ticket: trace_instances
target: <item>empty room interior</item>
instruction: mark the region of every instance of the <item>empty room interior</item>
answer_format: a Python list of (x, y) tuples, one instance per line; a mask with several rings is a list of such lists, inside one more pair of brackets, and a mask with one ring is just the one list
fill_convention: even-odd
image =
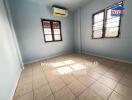
[(61, 0), (0, 0), (0, 100), (132, 100), (132, 31), (132, 0)]

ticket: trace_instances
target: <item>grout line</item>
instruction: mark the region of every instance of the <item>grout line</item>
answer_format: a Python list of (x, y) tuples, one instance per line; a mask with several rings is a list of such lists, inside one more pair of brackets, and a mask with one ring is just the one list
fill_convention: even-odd
[(34, 94), (33, 83), (33, 66), (32, 68), (32, 88), (33, 96), (33, 100), (34, 100)]
[[(51, 93), (52, 96), (53, 94), (54, 100), (56, 100), (55, 96), (51, 88), (48, 80), (45, 73), (44, 69), (42, 67), (43, 66), (41, 66), (43, 73), (46, 80), (50, 89)], [(47, 63), (47, 60), (44, 61)], [(40, 63), (40, 65), (41, 65), (41, 64)], [(47, 65), (47, 64), (46, 63), (46, 65)], [(49, 96), (50, 96), (50, 95), (49, 94)], [(48, 97), (48, 96), (47, 95), (47, 97)], [(45, 98), (46, 98), (46, 97), (45, 96)]]
[[(19, 83), (21, 78), (22, 73), (21, 71), (20, 79), (19, 77), (18, 83), (16, 87), (16, 89), (14, 93), (14, 95), (12, 99), (14, 100), (14, 96), (15, 98), (15, 100), (16, 100), (15, 94), (16, 95)], [(19, 98), (18, 96), (17, 98)], [(21, 97), (21, 96), (20, 95), (20, 97)]]
[[(110, 95), (108, 96), (107, 100), (109, 100), (110, 97), (114, 91), (115, 92), (119, 94), (119, 93), (115, 91), (115, 88), (117, 87), (121, 80), (125, 75), (127, 73), (127, 71), (122, 76), (119, 81), (117, 82), (116, 86), (113, 88), (113, 90)], [(128, 70), (128, 69), (127, 69)]]
[[(29, 90), (31, 91), (26, 92), (22, 95), (17, 97), (18, 98), (15, 98), (15, 100), (24, 96), (28, 93), (33, 92), (33, 90)], [(14, 93), (13, 100), (14, 100), (14, 95), (15, 97), (16, 92), (17, 89), (19, 84), (20, 84), (21, 76), (20, 76), (17, 86), (16, 90), (15, 91), (15, 95)], [(21, 74), (22, 76), (22, 71)], [(24, 70), (26, 70), (25, 68)], [(31, 82), (31, 84), (32, 84), (32, 83)]]
[(96, 79), (92, 84), (87, 87), (85, 87), (87, 88), (83, 90), (78, 96), (78, 97), (83, 93), (95, 83), (98, 81)]
[[(96, 82), (98, 82), (102, 84), (103, 85), (104, 85), (110, 89), (112, 90), (112, 91), (108, 97), (109, 100), (109, 98), (113, 92), (114, 90), (115, 87), (116, 89), (116, 87), (120, 81), (122, 79), (119, 80), (114, 88), (112, 89), (104, 84), (100, 82), (97, 80), (100, 78), (104, 76), (105, 78), (104, 74), (105, 76), (105, 73), (103, 74), (97, 79), (94, 80), (96, 80), (97, 81), (93, 82), (93, 84), (92, 84), (81, 93), (80, 94), (80, 95), (87, 89), (95, 83)], [(125, 73), (124, 72), (124, 74), (125, 74)], [(122, 77), (123, 77), (123, 76), (122, 75)], [(92, 78), (94, 79), (93, 77)], [(108, 77), (107, 76), (107, 78), (108, 78)], [(110, 77), (110, 79), (111, 79), (111, 78)], [(112, 80), (113, 80), (113, 79), (112, 78)], [(115, 80), (114, 79), (114, 81), (115, 81)], [(99, 97), (100, 97), (100, 96), (99, 95)]]
[[(61, 78), (63, 77), (60, 77), (61, 79), (65, 84), (65, 86), (63, 88), (67, 87), (75, 97), (75, 100), (76, 100), (77, 97), (68, 86), (68, 84), (69, 86), (72, 82), (69, 84), (65, 83), (65, 81)], [(65, 66), (67, 66), (71, 68), (70, 66), (76, 64), (74, 63), (72, 64), (65, 64)], [(76, 79), (74, 75), (70, 74), (70, 75)]]
[[(63, 77), (60, 77), (62, 81), (66, 84), (65, 87), (66, 87), (70, 90), (68, 91), (71, 91), (71, 92), (75, 97), (76, 100), (76, 96), (75, 95), (69, 87), (67, 86), (71, 84), (72, 83), (69, 84), (65, 83), (63, 79), (61, 78)], [(68, 64), (68, 66), (69, 66), (69, 65)], [(70, 73), (70, 75), (71, 75), (71, 74)], [(72, 74), (72, 76), (73, 76), (73, 75)]]
[[(90, 77), (95, 80), (91, 85), (87, 86), (83, 84), (83, 83), (79, 80), (79, 78), (76, 78), (73, 74), (72, 75), (75, 79), (77, 79), (82, 85), (86, 86), (86, 89), (83, 90), (78, 96), (75, 96), (75, 98), (78, 98), (83, 92), (86, 91), (86, 89), (88, 89), (90, 86), (92, 86), (94, 83), (97, 82), (97, 79), (94, 78), (88, 75)], [(101, 76), (100, 76), (101, 77)], [(70, 89), (71, 90), (71, 89)], [(71, 92), (72, 92), (72, 91)]]

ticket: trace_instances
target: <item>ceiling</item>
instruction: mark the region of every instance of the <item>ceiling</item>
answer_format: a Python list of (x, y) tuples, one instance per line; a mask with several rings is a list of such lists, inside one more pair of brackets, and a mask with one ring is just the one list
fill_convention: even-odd
[(63, 7), (67, 7), (66, 8), (73, 11), (74, 10), (89, 2), (90, 1), (92, 0), (27, 0), (35, 3), (38, 3), (42, 5), (42, 4), (50, 6), (54, 5), (58, 5)]

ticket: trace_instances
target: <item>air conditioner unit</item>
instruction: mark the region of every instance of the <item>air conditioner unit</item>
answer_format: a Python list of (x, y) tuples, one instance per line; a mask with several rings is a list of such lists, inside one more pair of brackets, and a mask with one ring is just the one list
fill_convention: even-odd
[(61, 8), (52, 6), (53, 12), (54, 17), (55, 16), (66, 17), (68, 16), (68, 10), (66, 9)]

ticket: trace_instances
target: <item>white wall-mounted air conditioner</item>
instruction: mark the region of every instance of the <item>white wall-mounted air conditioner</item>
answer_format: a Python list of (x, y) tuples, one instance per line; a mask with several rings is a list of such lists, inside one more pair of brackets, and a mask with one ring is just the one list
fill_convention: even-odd
[(53, 11), (53, 15), (55, 16), (66, 17), (68, 16), (68, 10), (62, 8), (56, 7), (52, 7)]

